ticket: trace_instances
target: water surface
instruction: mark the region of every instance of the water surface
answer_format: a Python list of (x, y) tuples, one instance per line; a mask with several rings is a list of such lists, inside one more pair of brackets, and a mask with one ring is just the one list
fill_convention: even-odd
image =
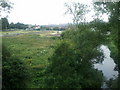
[(110, 56), (110, 51), (107, 46), (102, 45), (100, 48), (102, 50), (104, 57), (104, 59), (102, 63), (100, 63), (94, 64), (94, 68), (95, 68), (102, 71), (105, 78), (108, 80), (111, 78), (115, 79), (118, 75), (118, 71), (115, 71), (114, 69), (116, 65), (114, 62), (114, 61)]

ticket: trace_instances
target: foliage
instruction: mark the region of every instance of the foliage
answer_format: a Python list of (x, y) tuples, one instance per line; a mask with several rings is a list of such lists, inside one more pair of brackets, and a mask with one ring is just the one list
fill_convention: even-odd
[(0, 0), (0, 8), (6, 10), (10, 10), (12, 7), (11, 3), (12, 5), (12, 3), (7, 0)]
[(109, 17), (109, 24), (107, 25), (107, 29), (110, 31), (111, 35), (112, 38), (115, 44), (115, 46), (116, 44), (118, 48), (118, 33), (119, 19), (120, 16), (119, 11), (120, 2), (105, 2), (107, 3), (96, 2), (94, 5), (98, 7), (95, 7), (99, 14), (99, 12), (106, 13), (108, 13)]
[[(100, 12), (105, 13), (107, 13), (109, 15), (109, 19), (108, 24), (106, 30), (109, 30), (110, 34), (108, 38), (109, 42), (108, 45), (111, 51), (111, 56), (114, 60), (117, 65), (117, 68), (119, 69), (117, 69), (120, 75), (120, 63), (119, 48), (120, 47), (119, 40), (119, 32), (120, 34), (119, 30), (120, 22), (119, 24), (120, 12), (119, 14), (120, 8), (120, 3), (119, 1), (117, 2), (107, 2), (105, 3), (97, 2), (94, 4), (97, 12), (99, 14)], [(118, 78), (114, 81), (113, 79), (112, 85), (113, 83), (112, 88), (120, 88), (119, 86), (120, 82), (120, 76), (118, 76)], [(118, 85), (115, 85), (115, 83), (118, 83)]]
[(7, 18), (1, 18), (2, 25), (2, 29), (3, 31), (8, 29), (9, 27), (9, 23)]
[(9, 27), (10, 25), (10, 29), (24, 29), (28, 28), (28, 25), (21, 23), (17, 23), (13, 24), (15, 23), (10, 23)]
[[(89, 23), (91, 29), (92, 27), (93, 31), (97, 31), (101, 34), (103, 34), (107, 36), (108, 33), (110, 32), (109, 27), (109, 23), (107, 22), (103, 22), (105, 21), (99, 19), (95, 19)], [(103, 29), (103, 27), (104, 27), (104, 28)]]
[(15, 57), (11, 56), (11, 55), (8, 50), (5, 46), (3, 46), (2, 51), (2, 65), (3, 69), (2, 67), (3, 70), (2, 77), (3, 75), (2, 80), (2, 85), (3, 89), (10, 88), (25, 88), (26, 86), (26, 81), (29, 75), (27, 69), (25, 65), (22, 61)]
[[(60, 40), (56, 38), (58, 37), (52, 37), (54, 36), (48, 37), (51, 31), (48, 32), (44, 31), (26, 31), (22, 30), (24, 31), (19, 32), (21, 31), (7, 31), (7, 33), (11, 34), (18, 33), (30, 33), (30, 36), (29, 34), (25, 35), (24, 34), (22, 35), (7, 37), (3, 37), (3, 43), (8, 49), (12, 57), (17, 57), (17, 60), (19, 60), (23, 62), (29, 70), (29, 75), (30, 77), (27, 76), (24, 78), (28, 77), (30, 80), (27, 82), (26, 83), (28, 88), (42, 88), (43, 86), (43, 80), (45, 76), (44, 70), (47, 66), (48, 65), (48, 61), (47, 59), (52, 56), (52, 55), (54, 51), (55, 45), (55, 44)], [(2, 32), (5, 33), (6, 33), (6, 32)], [(31, 34), (32, 32), (32, 36)], [(36, 32), (38, 33), (35, 33)]]
[[(119, 39), (117, 34), (119, 33), (118, 30), (118, 25), (119, 15), (118, 13), (119, 9), (118, 9), (120, 4), (119, 3), (96, 3), (94, 4), (98, 15), (96, 19), (88, 24), (85, 23), (85, 15), (88, 11), (86, 5), (83, 5), (79, 3), (75, 3), (71, 6), (67, 4), (65, 5), (68, 9), (67, 13), (71, 14), (73, 16), (73, 20), (74, 24), (73, 27), (68, 30), (67, 30), (61, 35), (62, 37), (59, 45), (55, 47), (54, 45), (58, 40), (59, 42), (59, 38), (55, 39), (55, 37), (40, 37), (43, 36), (38, 34), (36, 35), (26, 35), (15, 37), (4, 38), (5, 41), (2, 43), (6, 43), (8, 48), (12, 51), (11, 55), (3, 46), (3, 75), (7, 77), (7, 78), (3, 77), (3, 87), (6, 88), (6, 86), (10, 87), (21, 87), (21, 86), (25, 87), (25, 79), (27, 76), (26, 70), (24, 64), (21, 60), (25, 60), (24, 61), (27, 66), (31, 68), (32, 77), (32, 81), (29, 82), (33, 84), (34, 85), (28, 87), (34, 87), (55, 88), (100, 88), (103, 80), (103, 77), (101, 72), (95, 69), (94, 69), (92, 60), (94, 59), (98, 62), (103, 60), (103, 54), (98, 50), (100, 45), (103, 44), (108, 44), (112, 52), (112, 56), (120, 69), (120, 62), (119, 58), (118, 53), (119, 44), (118, 43)], [(105, 22), (99, 19), (99, 13), (107, 13), (109, 16), (109, 22)], [(10, 27), (13, 28), (25, 29), (26, 27), (25, 25), (21, 23), (16, 23), (18, 24), (11, 23)], [(110, 87), (120, 87), (116, 85), (117, 81), (119, 85), (120, 80), (119, 77), (117, 79), (109, 82)], [(40, 28), (44, 29), (48, 29), (50, 28), (42, 27)], [(23, 83), (19, 82), (20, 79)], [(55, 27), (54, 29), (59, 29)], [(24, 72), (26, 73), (21, 73)]]
[(72, 3), (72, 5), (70, 5), (66, 3), (65, 4), (65, 5), (67, 8), (66, 14), (67, 13), (71, 15), (72, 15), (73, 19), (73, 23), (76, 24), (77, 24), (81, 23), (85, 21), (85, 15), (89, 10), (88, 11), (88, 6), (80, 3), (74, 3), (76, 2)]
[[(0, 13), (4, 12), (5, 13), (10, 13), (10, 12), (13, 7), (12, 8), (13, 3), (12, 3), (7, 0), (0, 0)], [(0, 17), (7, 17), (5, 16), (4, 16), (0, 15)]]
[[(96, 26), (92, 26), (96, 29), (94, 31), (91, 27), (91, 26), (90, 26), (84, 23), (85, 24), (79, 23), (82, 19), (81, 20), (83, 14), (87, 11), (84, 9), (83, 11), (83, 13), (81, 8), (85, 8), (84, 7), (84, 5), (76, 4), (73, 4), (73, 9), (72, 6), (66, 5), (68, 8), (68, 12), (73, 15), (73, 22), (75, 22), (75, 25), (73, 26), (77, 25), (77, 27), (70, 28), (70, 29), (63, 33), (62, 34), (62, 40), (60, 44), (56, 49), (53, 55), (49, 60), (50, 64), (49, 65), (46, 69), (45, 74), (46, 72), (46, 77), (44, 80), (45, 86), (43, 87), (54, 88), (100, 88), (103, 80), (103, 77), (100, 71), (97, 71), (97, 70), (93, 68), (93, 64), (92, 60), (95, 59), (98, 61), (101, 60), (99, 61), (103, 60), (103, 55), (98, 49), (101, 44), (106, 40), (105, 38), (106, 36), (100, 27), (95, 28), (95, 27)], [(105, 24), (103, 22), (101, 23), (100, 21), (101, 26)]]
[[(9, 26), (9, 23), (6, 17), (8, 16), (2, 16), (2, 12), (6, 13), (10, 13), (10, 11), (12, 8), (13, 3), (12, 3), (7, 0), (0, 0), (0, 14), (1, 12), (0, 19), (0, 29), (5, 30), (7, 30)], [(5, 18), (2, 18), (3, 17)]]
[[(56, 49), (54, 54), (49, 60), (50, 63), (46, 70), (46, 78), (44, 79), (45, 83), (45, 86), (43, 87), (54, 88), (100, 88), (102, 79), (102, 74), (96, 70), (95, 70), (91, 67), (89, 62), (83, 63), (85, 61), (80, 59), (81, 56), (76, 49), (72, 46), (75, 46), (73, 45), (67, 41), (62, 41), (60, 45), (59, 44), (57, 49)], [(99, 76), (99, 78), (95, 76), (97, 75), (96, 74)], [(96, 73), (95, 75), (95, 71)]]

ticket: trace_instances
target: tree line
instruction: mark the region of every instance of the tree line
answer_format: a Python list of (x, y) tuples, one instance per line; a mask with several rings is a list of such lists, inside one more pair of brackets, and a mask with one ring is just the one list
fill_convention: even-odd
[(0, 23), (1, 21), (2, 27), (3, 32), (4, 31), (12, 29), (15, 30), (16, 29), (20, 29), (27, 30), (25, 29), (32, 30), (57, 30), (62, 31), (60, 30), (64, 30), (67, 28), (60, 26), (62, 27), (56, 26), (47, 26), (43, 25), (41, 26), (39, 25), (36, 29), (36, 25), (30, 25), (22, 23), (17, 22), (19, 23), (12, 23), (14, 22), (10, 23), (9, 22), (7, 18), (1, 18)]
[(28, 25), (21, 23), (17, 22), (19, 23), (10, 23), (9, 25), (9, 22), (7, 18), (1, 18), (2, 26), (2, 30), (5, 31), (3, 30), (14, 29), (24, 29), (28, 28)]

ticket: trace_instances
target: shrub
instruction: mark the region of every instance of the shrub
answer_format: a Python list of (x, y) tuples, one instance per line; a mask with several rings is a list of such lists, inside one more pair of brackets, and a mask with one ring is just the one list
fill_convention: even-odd
[(27, 69), (25, 65), (22, 61), (17, 58), (12, 56), (5, 46), (3, 46), (2, 51), (2, 65), (3, 69), (2, 67), (3, 70), (2, 77), (3, 75), (2, 80), (2, 86), (4, 89), (9, 88), (24, 88), (26, 87), (26, 83), (28, 75), (28, 73)]
[(49, 65), (47, 68), (45, 74), (46, 72), (46, 77), (44, 78), (44, 82), (45, 86), (43, 87), (52, 88), (90, 88), (88, 87), (93, 88), (100, 88), (100, 87), (102, 83), (102, 74), (98, 71), (91, 67), (91, 63), (89, 63), (89, 59), (85, 64), (84, 61), (81, 61), (81, 57), (79, 53), (67, 42), (62, 42), (55, 51), (54, 55), (49, 59), (50, 64)]

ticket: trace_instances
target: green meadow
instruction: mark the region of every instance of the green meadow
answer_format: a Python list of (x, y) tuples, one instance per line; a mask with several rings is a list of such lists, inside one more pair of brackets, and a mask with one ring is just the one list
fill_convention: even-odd
[[(43, 79), (42, 81), (44, 75), (41, 74), (45, 71), (44, 70), (49, 63), (48, 62), (48, 58), (49, 58), (53, 55), (56, 45), (59, 41), (60, 40), (59, 37), (51, 35), (51, 33), (55, 33), (57, 31), (8, 31), (6, 32), (2, 32), (2, 34), (11, 34), (11, 36), (7, 35), (9, 36), (3, 36), (2, 39), (2, 44), (4, 44), (8, 49), (10, 53), (11, 51), (12, 56), (15, 57), (16, 57), (24, 62), (30, 71), (30, 75), (31, 79), (28, 83), (28, 87), (31, 88), (29, 87), (33, 88), (42, 87), (42, 83)], [(18, 35), (12, 35), (13, 33), (17, 33)], [(28, 33), (26, 34), (21, 34), (19, 35), (19, 33)]]

